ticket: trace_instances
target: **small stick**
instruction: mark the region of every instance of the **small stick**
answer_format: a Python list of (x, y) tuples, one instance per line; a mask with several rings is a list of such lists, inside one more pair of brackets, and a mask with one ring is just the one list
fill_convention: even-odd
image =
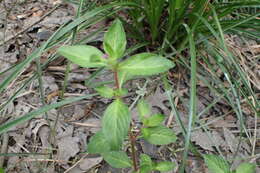
[[(2, 153), (7, 153), (8, 147), (9, 136), (8, 133), (4, 133), (3, 136), (3, 141), (1, 149), (1, 153), (4, 154)], [(3, 167), (5, 159), (4, 155), (3, 157), (0, 157), (0, 168)]]
[(67, 173), (75, 167), (81, 162), (85, 159), (86, 155), (84, 156), (73, 165), (64, 172), (65, 173)]
[(131, 144), (132, 158), (133, 163), (134, 171), (138, 171), (137, 162), (137, 157), (135, 148), (136, 142), (136, 138), (133, 134), (131, 130), (130, 129), (129, 135)]

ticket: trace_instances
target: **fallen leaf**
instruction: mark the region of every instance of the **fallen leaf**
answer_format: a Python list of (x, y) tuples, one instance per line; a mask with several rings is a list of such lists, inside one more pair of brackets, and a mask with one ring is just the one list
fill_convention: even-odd
[[(223, 128), (223, 131), (227, 147), (229, 148), (232, 153), (235, 153), (239, 144), (239, 137), (235, 137), (235, 136), (229, 129), (225, 128)], [(242, 150), (249, 152), (250, 152), (250, 148), (246, 142), (245, 141), (241, 141), (240, 145), (240, 149), (239, 149), (240, 151), (242, 146), (243, 148)]]
[(49, 140), (50, 132), (50, 128), (47, 126), (43, 126), (39, 129), (38, 134), (41, 141), (43, 150), (46, 150), (51, 146), (48, 140)]
[(79, 167), (81, 170), (86, 171), (87, 171), (101, 162), (103, 159), (102, 157), (98, 157), (94, 158), (88, 158), (82, 159), (84, 160), (80, 162)]
[(159, 157), (157, 151), (158, 149), (156, 145), (151, 144), (146, 141), (142, 139), (141, 138), (140, 142), (142, 149), (145, 155), (146, 154), (150, 156), (155, 158)]
[(79, 146), (79, 138), (77, 137), (64, 137), (58, 140), (58, 159), (60, 160), (67, 161), (72, 157), (73, 157), (80, 151)]
[(86, 128), (86, 130), (91, 132), (94, 133), (98, 133), (96, 132), (100, 131), (101, 127), (101, 120), (96, 118), (89, 118), (82, 123), (85, 124)]
[(154, 94), (150, 95), (147, 99), (148, 103), (152, 106), (150, 107), (157, 107), (161, 109), (165, 115), (169, 115), (170, 114), (170, 110), (165, 106), (164, 102), (169, 100), (168, 99), (168, 98), (166, 94), (162, 92), (161, 91), (160, 87), (157, 87), (157, 88)]
[(220, 135), (220, 134), (215, 131), (211, 132), (208, 132), (209, 134), (206, 133), (201, 130), (197, 130), (192, 133), (191, 140), (192, 141), (194, 142), (202, 148), (206, 150), (213, 151), (215, 151), (213, 147), (214, 146), (218, 147), (222, 145), (226, 142), (224, 140)]

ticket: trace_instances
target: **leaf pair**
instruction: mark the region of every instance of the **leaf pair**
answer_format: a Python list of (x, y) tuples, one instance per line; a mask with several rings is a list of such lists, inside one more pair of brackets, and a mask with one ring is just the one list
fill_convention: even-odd
[(161, 114), (156, 114), (151, 116), (151, 110), (148, 103), (143, 99), (141, 99), (138, 103), (137, 107), (139, 114), (140, 119), (145, 127), (141, 129), (142, 135), (145, 140), (152, 144), (157, 145), (164, 145), (169, 144), (175, 142), (177, 138), (173, 131), (170, 129), (162, 125), (163, 120), (164, 122), (165, 116)]
[(105, 98), (111, 98), (115, 96), (117, 97), (121, 97), (125, 96), (128, 92), (127, 90), (123, 88), (115, 89), (115, 90), (107, 86), (98, 86), (100, 87), (96, 87), (95, 90), (96, 91), (100, 94), (99, 95)]
[[(148, 76), (155, 75), (160, 73), (165, 72), (174, 67), (174, 63), (167, 59), (158, 55), (150, 53), (142, 53), (130, 57), (126, 60), (122, 62), (117, 65), (119, 77), (120, 86), (122, 86), (124, 82), (137, 76)], [(82, 45), (76, 46), (66, 46), (62, 47), (58, 50), (60, 54), (72, 61), (74, 63), (84, 67), (92, 68), (96, 67), (109, 66), (111, 62), (110, 60), (105, 58), (105, 55), (101, 51), (94, 47), (90, 46)], [(112, 65), (115, 63), (113, 59)]]
[(157, 163), (153, 162), (151, 158), (147, 155), (145, 154), (141, 154), (140, 159), (140, 169), (139, 173), (149, 173), (154, 170), (156, 171), (165, 172), (172, 170), (175, 166), (175, 164), (171, 162), (167, 161), (165, 161)]
[(170, 68), (174, 67), (174, 63), (167, 59), (161, 56), (155, 54), (149, 53), (141, 53), (130, 57), (126, 60), (119, 63), (118, 59), (123, 57), (126, 47), (126, 37), (124, 29), (122, 24), (119, 19), (115, 21), (104, 35), (104, 40), (103, 45), (106, 55), (104, 54), (98, 49), (92, 46), (81, 45), (71, 46), (64, 46), (58, 49), (59, 54), (67, 58), (74, 63), (79, 65), (82, 67), (92, 68), (99, 67), (106, 67), (113, 70), (118, 72), (119, 83), (120, 89), (124, 82), (137, 76), (148, 76), (157, 74), (168, 71)]
[(140, 120), (141, 120), (144, 125), (145, 126), (150, 127), (154, 127), (162, 124), (162, 123), (165, 118), (165, 116), (161, 114), (156, 114), (151, 116), (151, 110), (149, 105), (144, 99), (140, 99), (137, 106), (138, 111)]

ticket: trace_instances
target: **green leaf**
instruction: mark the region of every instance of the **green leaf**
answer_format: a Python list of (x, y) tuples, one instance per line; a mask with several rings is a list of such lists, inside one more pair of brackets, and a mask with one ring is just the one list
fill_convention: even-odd
[(161, 114), (156, 114), (148, 118), (143, 120), (144, 125), (148, 127), (153, 127), (161, 125), (164, 119), (165, 119), (165, 115)]
[(95, 134), (95, 135), (90, 138), (90, 142), (88, 143), (87, 148), (88, 153), (92, 154), (96, 154), (100, 153), (98, 154), (104, 153), (110, 151), (110, 146), (108, 144), (104, 135), (101, 131), (100, 131)]
[(150, 173), (152, 171), (153, 167), (153, 163), (151, 159), (148, 155), (144, 154), (141, 154), (140, 157), (140, 173)]
[(65, 57), (74, 63), (79, 65), (82, 67), (89, 67), (87, 68), (95, 67), (99, 67), (106, 66), (106, 64), (107, 60), (102, 56), (104, 56), (102, 52), (98, 49), (92, 46), (82, 45), (77, 45), (73, 46), (64, 46), (59, 48), (58, 51), (59, 54)]
[(141, 98), (138, 102), (137, 107), (138, 111), (141, 121), (145, 120), (144, 119), (149, 117), (151, 113), (151, 110), (149, 105), (146, 100), (142, 99)]
[(121, 89), (117, 89), (114, 91), (114, 95), (118, 97), (123, 97), (127, 95), (128, 94), (128, 90), (125, 88), (119, 88)]
[(164, 145), (169, 144), (175, 142), (177, 138), (173, 131), (170, 129), (164, 126), (155, 126), (157, 127), (142, 128), (141, 131), (144, 138), (146, 140), (150, 143), (156, 145)]
[(140, 165), (142, 166), (143, 165), (147, 165), (152, 166), (152, 161), (149, 155), (145, 154), (141, 154), (140, 157)]
[(126, 153), (122, 151), (110, 151), (112, 152), (104, 153), (102, 155), (105, 161), (109, 163), (112, 167), (119, 168), (127, 168), (132, 166), (131, 162)]
[(109, 58), (116, 59), (121, 58), (123, 55), (125, 51), (126, 45), (126, 37), (124, 29), (122, 23), (118, 19), (114, 21), (114, 22), (110, 27), (106, 33), (105, 32), (103, 46), (105, 51), (109, 56)]
[(96, 91), (98, 92), (100, 96), (107, 98), (112, 98), (114, 95), (114, 90), (111, 88), (107, 86), (98, 86), (100, 87), (96, 87), (95, 90)]
[(121, 147), (124, 140), (124, 139), (128, 133), (129, 128), (130, 124), (130, 116), (128, 108), (120, 99), (116, 99), (113, 103), (109, 105), (104, 114), (104, 116), (102, 120), (102, 131), (105, 136), (107, 140), (109, 145), (110, 145), (112, 150), (119, 150)]
[(152, 167), (151, 167), (147, 165), (142, 165), (144, 166), (140, 166), (140, 169), (138, 173), (150, 173), (152, 171)]
[(120, 63), (118, 68), (120, 71), (127, 72), (129, 75), (134, 76), (146, 76), (153, 75), (168, 71), (169, 69), (174, 67), (175, 66), (173, 62), (165, 58), (155, 54), (149, 53), (142, 53), (133, 56), (124, 61)]
[(124, 83), (128, 80), (132, 79), (133, 77), (134, 76), (124, 71), (118, 71), (118, 75), (119, 87), (121, 88)]
[(208, 155), (204, 155), (204, 159), (206, 164), (207, 165), (209, 170), (213, 173), (229, 173), (230, 171), (230, 167), (227, 161), (220, 157), (215, 155), (207, 154)]
[(243, 163), (241, 164), (240, 164), (236, 170), (236, 173), (256, 173), (256, 165), (252, 163)]
[(0, 173), (5, 173), (4, 168), (0, 168)]
[(161, 172), (165, 172), (173, 170), (175, 168), (175, 164), (172, 162), (168, 161), (165, 161), (157, 163), (154, 167), (154, 169), (160, 171)]

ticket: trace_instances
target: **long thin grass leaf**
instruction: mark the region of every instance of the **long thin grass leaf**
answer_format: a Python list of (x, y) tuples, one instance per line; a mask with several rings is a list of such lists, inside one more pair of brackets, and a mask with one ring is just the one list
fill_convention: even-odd
[(18, 125), (35, 117), (41, 115), (46, 112), (52, 109), (54, 109), (62, 106), (68, 104), (85, 99), (90, 98), (97, 95), (98, 94), (90, 94), (92, 95), (88, 95), (79, 97), (70, 98), (63, 101), (58, 102), (53, 104), (47, 105), (39, 109), (28, 113), (16, 119), (10, 121), (1, 125), (0, 126), (0, 134), (1, 134), (7, 131), (11, 128)]
[(193, 31), (191, 31), (187, 25), (184, 25), (187, 31), (189, 38), (190, 55), (191, 73), (191, 78), (190, 82), (191, 86), (190, 93), (189, 118), (187, 133), (185, 137), (185, 146), (182, 160), (182, 164), (180, 170), (181, 173), (184, 173), (184, 170), (190, 146), (191, 130), (192, 132), (193, 125), (197, 117), (196, 118), (197, 112), (197, 96), (196, 92), (197, 78), (196, 80), (197, 71), (196, 52), (195, 43), (193, 39)]

